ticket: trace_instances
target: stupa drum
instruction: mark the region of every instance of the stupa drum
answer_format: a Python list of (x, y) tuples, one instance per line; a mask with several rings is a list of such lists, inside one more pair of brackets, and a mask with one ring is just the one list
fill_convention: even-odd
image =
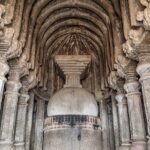
[(63, 88), (54, 94), (49, 101), (47, 111), (48, 116), (45, 121), (44, 134), (44, 150), (101, 150), (101, 134), (100, 119), (98, 116), (98, 109), (96, 101), (94, 97), (91, 93), (84, 89), (82, 87), (80, 83), (80, 76), (81, 74), (90, 62), (91, 58), (90, 56), (84, 55), (83, 56), (77, 55), (71, 56), (73, 55), (63, 56), (60, 55), (55, 57), (55, 60), (66, 76), (66, 83)]

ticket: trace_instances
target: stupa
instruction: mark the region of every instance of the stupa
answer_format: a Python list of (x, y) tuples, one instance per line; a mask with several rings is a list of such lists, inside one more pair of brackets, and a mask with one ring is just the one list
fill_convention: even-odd
[(101, 136), (100, 119), (98, 116), (98, 107), (95, 99), (93, 95), (89, 92), (83, 88), (80, 82), (80, 77), (83, 72), (90, 62), (92, 57), (89, 55), (55, 55), (55, 61), (62, 71), (66, 77), (66, 81), (64, 87), (60, 90), (55, 93), (50, 99), (48, 104), (47, 113), (48, 117), (46, 118), (44, 126), (45, 126), (44, 131), (44, 150), (101, 150)]

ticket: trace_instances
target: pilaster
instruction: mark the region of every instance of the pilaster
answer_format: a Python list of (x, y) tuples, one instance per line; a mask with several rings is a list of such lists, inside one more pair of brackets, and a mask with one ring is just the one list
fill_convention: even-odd
[(108, 119), (107, 104), (107, 98), (108, 98), (104, 93), (104, 91), (100, 91), (96, 93), (96, 98), (98, 102), (99, 100), (100, 114), (101, 123), (102, 131), (102, 150), (112, 150), (110, 149), (109, 134), (109, 123), (108, 125), (109, 121)]
[(43, 146), (43, 137), (44, 121), (45, 105), (45, 101), (39, 98), (37, 98), (37, 104), (35, 123), (35, 134), (34, 139), (35, 137), (34, 142), (34, 150), (42, 150)]
[(26, 120), (27, 108), (28, 104), (29, 96), (28, 94), (20, 94), (19, 100), (18, 103), (18, 110), (16, 122), (16, 129), (15, 136), (15, 140), (14, 147), (15, 145), (15, 150), (25, 150), (25, 132)]
[(139, 62), (136, 71), (137, 69), (137, 72), (140, 76), (140, 80), (142, 87), (142, 92), (143, 96), (144, 104), (146, 115), (147, 120), (148, 134), (148, 148), (150, 148), (150, 100), (149, 102), (150, 96), (150, 45), (142, 45), (142, 44), (138, 46), (137, 45), (136, 49), (138, 53), (139, 58)]
[(21, 87), (20, 79), (21, 75), (21, 71), (19, 66), (15, 63), (12, 63), (11, 65), (11, 69), (9, 73), (9, 77), (6, 86), (6, 90), (4, 102), (4, 105), (2, 118), (1, 129), (0, 144), (1, 150), (11, 150), (13, 146), (14, 138), (14, 128), (16, 119), (17, 107), (18, 101), (19, 91)]
[(118, 73), (116, 71), (112, 71), (109, 80), (110, 87), (115, 90), (116, 90), (116, 93), (115, 98), (117, 102), (118, 110), (118, 115), (119, 121), (118, 119), (119, 125), (120, 137), (119, 150), (130, 150), (131, 143), (130, 134), (129, 116), (128, 111), (127, 100), (125, 96), (125, 94), (124, 87), (123, 87), (125, 82), (124, 82), (125, 80), (123, 78), (119, 77)]
[(25, 130), (25, 150), (30, 150), (31, 138), (32, 127), (33, 117), (34, 103), (34, 93), (32, 92), (28, 95), (30, 95), (29, 100), (27, 111), (26, 127)]
[(125, 96), (125, 93), (123, 88), (124, 84), (124, 80), (120, 78), (118, 78), (117, 83), (117, 88), (116, 99), (118, 103), (118, 111), (119, 117), (120, 133), (120, 141), (121, 143), (120, 150), (129, 150), (131, 145), (130, 132), (129, 117), (128, 111), (127, 100)]
[[(15, 145), (15, 150), (25, 150), (25, 138), (26, 134), (25, 129), (26, 131), (27, 115), (27, 111), (28, 101), (30, 97), (29, 94), (29, 90), (30, 90), (35, 87), (37, 82), (36, 81), (36, 76), (35, 76), (32, 74), (28, 75), (30, 76), (25, 75), (22, 79), (22, 87), (20, 93), (21, 93), (19, 98), (18, 107), (17, 118), (16, 125), (15, 136), (15, 140), (14, 147)], [(25, 69), (24, 67), (24, 69), (27, 75), (27, 73), (28, 73), (28, 69), (27, 68)]]
[(115, 150), (119, 150), (120, 142), (120, 135), (119, 132), (120, 134), (119, 123), (119, 118), (118, 114), (117, 103), (115, 97), (116, 93), (113, 89), (111, 92), (112, 107), (113, 122), (113, 128), (115, 139)]
[(7, 34), (7, 32), (4, 32), (5, 24), (5, 20), (4, 16), (5, 12), (5, 6), (4, 6), (0, 4), (0, 109), (1, 111), (1, 107), (2, 97), (3, 99), (4, 86), (7, 80), (5, 76), (6, 76), (7, 73), (8, 75), (9, 70), (9, 66), (7, 61), (7, 57), (6, 59), (5, 55), (7, 52), (10, 46), (11, 40), (12, 39), (5, 39), (7, 38), (5, 34)]
[[(1, 111), (1, 106), (3, 95), (5, 82), (7, 81), (6, 76), (5, 78), (6, 75), (9, 71), (9, 67), (7, 61), (4, 57), (0, 56), (0, 71), (1, 69), (0, 74), (0, 109)], [(1, 56), (4, 52), (5, 51), (7, 50), (8, 46), (8, 45), (4, 43), (0, 43), (0, 54)]]
[(126, 89), (126, 94), (128, 103), (129, 115), (130, 120), (131, 134), (132, 145), (131, 146), (131, 150), (137, 150), (135, 149), (142, 150), (146, 150), (146, 137), (145, 128), (143, 112), (142, 107), (141, 98), (141, 94), (139, 90), (140, 90), (140, 84), (139, 84), (136, 72), (136, 62), (132, 61), (131, 61), (129, 65), (126, 69), (126, 81), (124, 87), (125, 91)]

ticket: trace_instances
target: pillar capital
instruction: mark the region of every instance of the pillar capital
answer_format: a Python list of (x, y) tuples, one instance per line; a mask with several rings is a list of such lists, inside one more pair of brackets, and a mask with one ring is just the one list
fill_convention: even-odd
[(9, 73), (8, 82), (6, 83), (7, 91), (8, 92), (17, 92), (18, 94), (18, 90), (22, 87), (22, 85), (20, 81), (21, 76), (22, 78), (22, 74), (20, 66), (16, 64), (10, 64), (10, 69)]
[(123, 78), (127, 81), (125, 82), (131, 82), (136, 81), (138, 80), (136, 71), (137, 63), (136, 61), (129, 59), (128, 59), (121, 55), (119, 55), (117, 59), (118, 62), (117, 63), (115, 66), (116, 69), (119, 77)]
[(127, 94), (130, 94), (133, 93), (131, 94), (135, 93), (133, 94), (138, 93), (139, 93), (140, 87), (140, 85), (138, 81), (133, 81), (135, 82), (131, 82), (125, 83), (124, 88), (126, 90)]
[(91, 60), (91, 56), (89, 55), (59, 55), (55, 56), (55, 61), (61, 69), (65, 75), (66, 77), (66, 81), (64, 87), (82, 87), (80, 83), (80, 77), (83, 72), (90, 62)]
[(123, 105), (121, 104), (127, 105), (127, 100), (125, 96), (125, 94), (117, 94), (116, 97), (115, 97), (118, 103), (118, 105)]
[(117, 91), (116, 95), (124, 94), (125, 92), (123, 87), (125, 82), (125, 79), (119, 76), (118, 72), (116, 71), (112, 71), (109, 77), (109, 81), (108, 79), (109, 85), (112, 89)]
[(4, 56), (4, 55), (8, 49), (9, 47), (8, 43), (6, 42), (2, 42), (1, 40), (0, 45), (0, 71), (1, 69), (0, 73), (0, 77), (5, 77), (5, 76), (9, 71), (9, 66), (7, 62), (7, 60)]
[(142, 44), (136, 47), (139, 54), (139, 62), (136, 70), (139, 75), (141, 76), (141, 80), (143, 80), (149, 78), (150, 78), (150, 58), (149, 60), (150, 56), (150, 45)]

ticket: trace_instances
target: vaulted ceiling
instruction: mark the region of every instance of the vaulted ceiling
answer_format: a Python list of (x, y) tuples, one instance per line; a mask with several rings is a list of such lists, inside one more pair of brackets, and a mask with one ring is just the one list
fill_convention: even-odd
[[(118, 54), (121, 53), (121, 45), (124, 39), (123, 32), (122, 16), (120, 4), (119, 0), (1, 0), (2, 3), (5, 3), (9, 11), (7, 11), (8, 20), (12, 20), (12, 25), (15, 30), (15, 34), (14, 38), (23, 43), (23, 52), (19, 61), (22, 62), (27, 62), (30, 67), (30, 73), (34, 72), (37, 76), (39, 81), (38, 88), (46, 93), (50, 93), (50, 91), (57, 89), (53, 87), (57, 84), (62, 85), (63, 83), (63, 77), (58, 76), (57, 70), (55, 66), (53, 61), (53, 57), (57, 54), (62, 54), (66, 55), (75, 54), (90, 54), (92, 57), (92, 62), (88, 70), (91, 77), (90, 79), (92, 84), (92, 80), (95, 80), (94, 91), (108, 87), (107, 78), (112, 70), (114, 69), (115, 59)], [(89, 81), (83, 81), (83, 85), (87, 85)]]

